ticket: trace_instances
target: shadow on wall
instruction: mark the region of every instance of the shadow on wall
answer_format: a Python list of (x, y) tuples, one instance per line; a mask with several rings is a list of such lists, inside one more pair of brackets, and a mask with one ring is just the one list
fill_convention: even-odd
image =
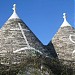
[(51, 41), (50, 42), (46, 47), (50, 53), (54, 58), (58, 58), (56, 51)]

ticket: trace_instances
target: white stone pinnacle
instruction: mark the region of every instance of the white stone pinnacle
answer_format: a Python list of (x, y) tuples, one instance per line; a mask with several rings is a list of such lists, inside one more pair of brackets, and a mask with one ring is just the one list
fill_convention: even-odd
[(61, 27), (70, 26), (72, 26), (67, 22), (66, 17), (67, 19), (66, 14), (67, 13), (63, 13), (63, 17), (64, 21), (61, 26)]
[(66, 19), (66, 13), (63, 13), (64, 22)]
[(16, 13), (16, 4), (14, 4), (12, 10), (13, 8), (14, 13)]
[(16, 4), (14, 4), (12, 10), (13, 8), (13, 13), (9, 19), (11, 19), (18, 18), (19, 20), (19, 18), (16, 12)]

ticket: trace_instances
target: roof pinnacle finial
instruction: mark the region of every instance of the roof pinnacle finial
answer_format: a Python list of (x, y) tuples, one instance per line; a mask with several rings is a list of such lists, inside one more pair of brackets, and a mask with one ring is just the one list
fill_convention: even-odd
[(16, 4), (14, 4), (13, 7), (13, 11), (16, 12)]
[(8, 20), (10, 19), (14, 19), (15, 18), (19, 19), (19, 18), (16, 12), (16, 4), (14, 4), (12, 10), (13, 8), (13, 14), (11, 16)]
[(63, 13), (63, 18), (64, 20), (61, 26), (62, 27), (72, 26), (67, 22), (66, 17), (67, 19), (66, 13)]
[(63, 13), (64, 22), (66, 19), (66, 13)]

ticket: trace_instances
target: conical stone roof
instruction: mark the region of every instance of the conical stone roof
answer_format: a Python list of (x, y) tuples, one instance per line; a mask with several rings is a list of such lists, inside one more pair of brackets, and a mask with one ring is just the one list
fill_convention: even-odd
[[(10, 62), (8, 62), (11, 58), (14, 64), (14, 61), (16, 64), (16, 61), (19, 62), (21, 61), (21, 57), (24, 55), (25, 56), (26, 55), (30, 55), (31, 56), (33, 52), (33, 55), (35, 55), (35, 53), (38, 53), (42, 55), (43, 53), (43, 55), (47, 55), (46, 50), (47, 49), (44, 49), (42, 44), (33, 33), (27, 26), (18, 16), (16, 13), (16, 5), (14, 4), (13, 10), (14, 10), (12, 15), (11, 16), (4, 25), (1, 29), (0, 34), (0, 49), (1, 63), (5, 63), (5, 59), (7, 64), (8, 63)], [(5, 57), (7, 58), (4, 58)]]
[[(66, 14), (65, 13), (63, 14), (64, 16), (63, 15), (64, 21), (55, 35), (52, 39), (50, 43), (48, 44), (48, 48), (49, 46), (52, 50), (51, 51), (56, 51), (56, 53), (59, 59), (67, 60), (71, 60), (75, 61), (75, 29), (67, 22), (66, 18)], [(53, 53), (54, 52), (52, 52), (52, 53)]]

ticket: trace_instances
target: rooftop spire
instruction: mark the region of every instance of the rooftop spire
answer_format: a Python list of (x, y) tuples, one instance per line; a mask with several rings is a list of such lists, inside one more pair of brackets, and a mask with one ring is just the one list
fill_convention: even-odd
[(13, 8), (13, 13), (9, 19), (7, 20), (17, 18), (19, 19), (19, 18), (16, 12), (16, 4), (14, 4), (12, 10)]
[(16, 4), (14, 4), (12, 10), (13, 8), (14, 13), (16, 13)]
[(66, 19), (66, 13), (63, 13), (64, 22)]
[(61, 26), (61, 27), (70, 26), (72, 26), (67, 22), (66, 17), (67, 17), (65, 12), (64, 14), (63, 12), (63, 17), (64, 21)]

